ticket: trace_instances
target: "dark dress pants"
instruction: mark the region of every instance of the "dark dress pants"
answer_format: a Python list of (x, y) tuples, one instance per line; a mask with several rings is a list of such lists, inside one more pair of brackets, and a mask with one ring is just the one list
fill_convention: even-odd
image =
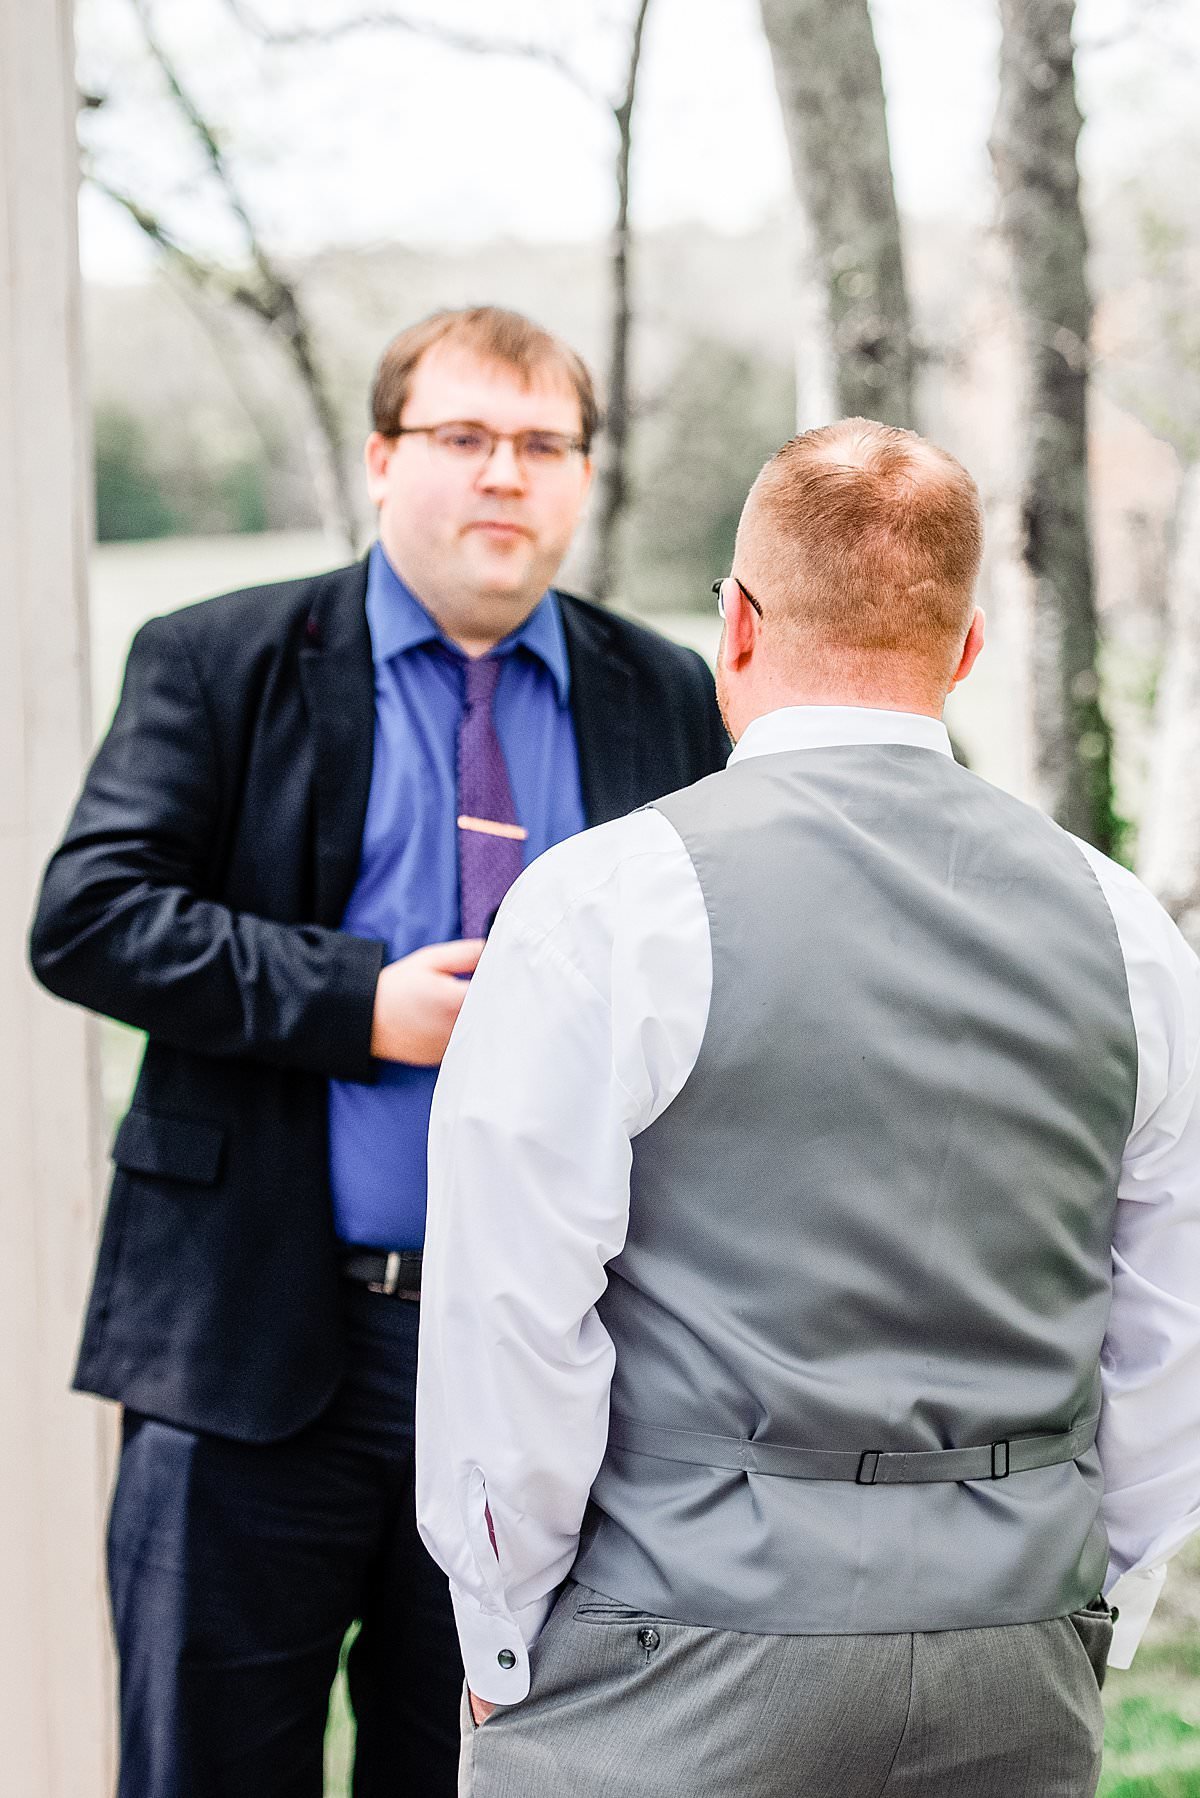
[(414, 1414), (418, 1305), (349, 1287), (347, 1375), (327, 1412), (297, 1436), (276, 1444), (253, 1445), (197, 1434), (127, 1413), (108, 1541), (110, 1592), (120, 1660), (121, 1756), (119, 1798), (321, 1798), (323, 1743), (329, 1695), (344, 1634), (355, 1618), (363, 1620), (349, 1659), (350, 1691), (357, 1722), (354, 1798), (450, 1798), (455, 1791), (462, 1672), (446, 1580), (419, 1542), (414, 1515)]

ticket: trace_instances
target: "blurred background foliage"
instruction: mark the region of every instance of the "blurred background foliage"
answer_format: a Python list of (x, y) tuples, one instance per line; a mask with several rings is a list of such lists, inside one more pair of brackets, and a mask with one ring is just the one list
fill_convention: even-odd
[(96, 539), (100, 542), (268, 531), (273, 523), (269, 501), (272, 465), (261, 446), (224, 442), (208, 433), (155, 442), (151, 426), (119, 404), (98, 404), (93, 416)]

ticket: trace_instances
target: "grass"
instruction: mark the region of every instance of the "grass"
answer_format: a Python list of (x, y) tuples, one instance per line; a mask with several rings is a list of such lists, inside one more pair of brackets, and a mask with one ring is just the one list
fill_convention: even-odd
[(1105, 1758), (1098, 1798), (1200, 1798), (1200, 1542), (1198, 1538), (1173, 1562), (1164, 1594), (1131, 1669), (1110, 1671), (1104, 1691), (1106, 1719)]

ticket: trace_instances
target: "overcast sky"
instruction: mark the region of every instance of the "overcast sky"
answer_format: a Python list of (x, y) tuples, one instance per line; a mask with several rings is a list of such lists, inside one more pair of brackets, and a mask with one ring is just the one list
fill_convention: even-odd
[[(477, 57), (398, 32), (375, 32), (317, 48), (261, 53), (234, 27), (222, 0), (157, 0), (158, 28), (214, 120), (224, 127), (236, 165), (276, 245), (301, 250), (337, 243), (467, 244), (498, 236), (545, 240), (588, 239), (606, 230), (613, 210), (613, 120), (552, 71), (515, 58)], [(693, 219), (732, 233), (779, 215), (788, 202), (789, 178), (784, 140), (756, 0), (653, 0), (639, 92), (634, 221), (644, 231)], [(998, 24), (994, 0), (873, 0), (899, 200), (907, 214), (989, 216), (991, 204), (986, 145), (994, 103)], [(1200, 6), (1193, 0), (1079, 0), (1077, 20), (1081, 96), (1088, 121), (1081, 153), (1085, 177), (1096, 189), (1159, 138), (1198, 133), (1196, 97), (1200, 74)], [(85, 137), (100, 166), (202, 247), (237, 248), (163, 97), (160, 79), (142, 55), (128, 0), (79, 0), (80, 81), (107, 103), (84, 117)], [(611, 92), (618, 86), (626, 0), (414, 0), (405, 12), (495, 37), (549, 42), (569, 54), (591, 84)], [(112, 204), (85, 190), (80, 214), (84, 274), (99, 281), (135, 278), (150, 266), (140, 235)], [(400, 11), (401, 0), (246, 0), (260, 17), (276, 23), (324, 23), (355, 11)]]

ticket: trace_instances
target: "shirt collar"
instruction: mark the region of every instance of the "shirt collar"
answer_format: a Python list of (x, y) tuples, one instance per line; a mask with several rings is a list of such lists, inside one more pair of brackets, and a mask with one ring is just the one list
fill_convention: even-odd
[[(429, 612), (395, 570), (378, 540), (369, 551), (366, 599), (365, 603), (374, 664), (378, 665), (429, 642), (439, 642), (460, 658), (463, 652), (451, 643)], [(553, 677), (560, 706), (566, 706), (570, 691), (570, 674), (565, 635), (556, 595), (549, 589), (520, 628), (499, 642), (490, 653), (501, 657), (521, 646), (541, 661)]]
[(927, 715), (862, 707), (813, 705), (784, 707), (758, 717), (745, 729), (730, 757), (730, 764), (760, 755), (813, 748), (850, 745), (897, 744), (929, 749), (951, 757), (953, 753), (944, 723)]

